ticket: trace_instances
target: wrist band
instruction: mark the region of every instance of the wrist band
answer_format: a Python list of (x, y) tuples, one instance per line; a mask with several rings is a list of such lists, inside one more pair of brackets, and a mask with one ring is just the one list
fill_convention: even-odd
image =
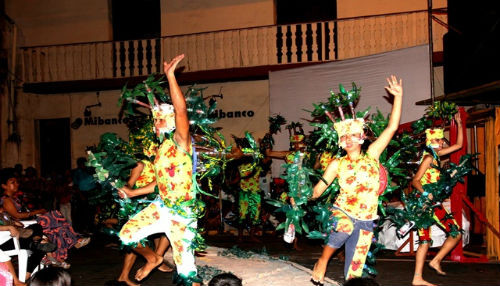
[(422, 191), (422, 196), (426, 197), (430, 194), (426, 191), (424, 191), (423, 193)]

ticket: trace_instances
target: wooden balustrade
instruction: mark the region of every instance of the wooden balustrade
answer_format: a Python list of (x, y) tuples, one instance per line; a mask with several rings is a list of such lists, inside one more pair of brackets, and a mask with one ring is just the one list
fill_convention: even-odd
[[(145, 75), (162, 71), (162, 62), (180, 53), (184, 53), (188, 56), (184, 63), (186, 72), (283, 64), (339, 60), (369, 55), (428, 43), (427, 28), (427, 12), (414, 12), (389, 15), (356, 18), (332, 21), (260, 27), (165, 37), (160, 39), (147, 39), (126, 41), (104, 42), (38, 47), (27, 47), (19, 49), (19, 61), (21, 78), (28, 83), (132, 77)], [(434, 51), (443, 51), (442, 36), (447, 32), (446, 28), (434, 22), (433, 27), (433, 39)], [(437, 15), (441, 20), (445, 20), (446, 15)]]

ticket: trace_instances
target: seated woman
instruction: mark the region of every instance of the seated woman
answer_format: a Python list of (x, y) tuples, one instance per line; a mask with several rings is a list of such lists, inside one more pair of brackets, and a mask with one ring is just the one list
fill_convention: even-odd
[(13, 218), (18, 220), (29, 219), (36, 215), (36, 222), (42, 227), (44, 235), (53, 243), (57, 245), (57, 250), (48, 254), (43, 263), (55, 265), (65, 268), (71, 267), (66, 261), (69, 249), (74, 246), (77, 248), (83, 247), (89, 243), (90, 238), (82, 238), (76, 233), (59, 211), (52, 211), (48, 212), (42, 209), (24, 212), (23, 213), (21, 203), (14, 195), (18, 190), (19, 185), (13, 173), (8, 169), (3, 169), (0, 182), (4, 193), (2, 198), (5, 211)]
[[(27, 272), (27, 279), (40, 263), (42, 259), (46, 254), (48, 252), (53, 252), (56, 248), (55, 244), (51, 243), (46, 240), (42, 240), (43, 232), (41, 225), (37, 224), (32, 224), (25, 228), (23, 224), (13, 219), (4, 211), (3, 207), (0, 206), (0, 224), (4, 229), (0, 228), (0, 230), (6, 230), (10, 231), (12, 235), (16, 234), (18, 236), (21, 249), (29, 249), (33, 253), (28, 257)], [(10, 240), (0, 245), (0, 250), (9, 250), (14, 249), (14, 244), (12, 240)]]

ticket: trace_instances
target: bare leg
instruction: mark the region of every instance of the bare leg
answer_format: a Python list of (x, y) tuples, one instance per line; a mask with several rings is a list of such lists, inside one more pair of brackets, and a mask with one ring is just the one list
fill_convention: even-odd
[(243, 230), (242, 226), (239, 226), (238, 229), (238, 242), (242, 242), (243, 240)]
[(139, 281), (140, 281), (149, 275), (150, 272), (163, 262), (163, 257), (160, 256), (155, 253), (151, 248), (138, 245), (134, 250), (138, 253), (142, 255), (147, 261), (147, 263), (136, 272), (135, 279)]
[[(157, 238), (154, 240), (155, 244), (155, 253), (160, 256), (163, 257), (170, 244), (169, 239), (165, 236), (160, 237), (162, 238)], [(157, 269), (163, 272), (172, 272), (173, 270), (172, 268), (167, 265), (163, 262)]]
[(135, 283), (131, 280), (129, 278), (130, 271), (132, 268), (136, 260), (137, 256), (135, 253), (131, 252), (126, 254), (125, 253), (123, 268), (122, 266), (122, 271), (120, 275), (117, 280), (120, 281), (125, 282), (127, 285), (132, 286), (139, 286), (139, 284)]
[(435, 286), (435, 284), (430, 283), (424, 280), (423, 277), (423, 268), (429, 247), (430, 247), (430, 243), (420, 243), (416, 252), (416, 258), (414, 276), (413, 275), (412, 285), (416, 285)]
[(319, 282), (323, 282), (324, 278), (329, 260), (333, 254), (336, 250), (336, 249), (331, 247), (327, 245), (323, 246), (323, 251), (321, 256), (316, 263), (313, 270), (312, 277), (313, 281)]
[(298, 239), (296, 236), (293, 242), (293, 248), (298, 251), (302, 251), (303, 249), (298, 246)]
[(4, 262), (7, 266), (7, 268), (9, 272), (13, 278), (14, 285), (17, 286), (26, 286), (26, 284), (20, 281), (18, 277), (17, 276), (16, 272), (13, 265), (11, 261), (10, 260), (5, 262)]
[(439, 251), (433, 259), (429, 262), (429, 266), (434, 269), (435, 269), (438, 274), (442, 275), (446, 275), (447, 274), (443, 271), (442, 271), (440, 263), (444, 258), (457, 244), (460, 240), (461, 238), (461, 234), (458, 235), (458, 236), (454, 238), (450, 236), (447, 238)]

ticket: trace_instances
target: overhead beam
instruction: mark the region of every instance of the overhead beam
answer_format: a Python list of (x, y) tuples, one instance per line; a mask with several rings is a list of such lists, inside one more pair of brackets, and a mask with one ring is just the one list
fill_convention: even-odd
[[(499, 81), (495, 81), (475, 87), (444, 95), (435, 98), (436, 101), (444, 100), (454, 102), (459, 105), (464, 105), (489, 104), (500, 104), (500, 79)], [(416, 102), (416, 105), (432, 105), (432, 99), (428, 99)]]

